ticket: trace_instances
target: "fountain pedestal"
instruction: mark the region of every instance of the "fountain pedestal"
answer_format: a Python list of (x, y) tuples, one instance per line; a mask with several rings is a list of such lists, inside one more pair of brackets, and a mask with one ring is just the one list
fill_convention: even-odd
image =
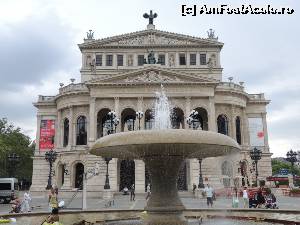
[(177, 187), (177, 180), (178, 174), (180, 167), (184, 160), (183, 156), (178, 156), (174, 155), (171, 157), (166, 155), (164, 156), (156, 156), (149, 156), (144, 158), (145, 163), (150, 172), (151, 176), (151, 195), (149, 200), (145, 209), (147, 211), (148, 215), (144, 222), (148, 225), (169, 225), (174, 224), (179, 225), (183, 225), (187, 224), (187, 223), (182, 213), (185, 208), (182, 203), (179, 197)]

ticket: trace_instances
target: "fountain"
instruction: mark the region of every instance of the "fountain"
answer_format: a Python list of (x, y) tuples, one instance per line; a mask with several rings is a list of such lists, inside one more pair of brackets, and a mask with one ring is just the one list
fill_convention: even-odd
[(143, 224), (152, 225), (182, 225), (187, 223), (181, 212), (185, 209), (179, 197), (176, 185), (178, 173), (181, 165), (185, 159), (192, 158), (201, 158), (221, 156), (235, 153), (239, 151), (239, 146), (234, 140), (227, 136), (214, 132), (197, 130), (175, 129), (170, 129), (171, 124), (169, 103), (162, 86), (161, 92), (157, 94), (157, 98), (155, 106), (155, 125), (153, 130), (145, 130), (124, 132), (106, 136), (98, 140), (91, 148), (90, 153), (96, 155), (104, 157), (110, 157), (126, 159), (142, 159), (150, 171), (152, 188), (150, 198), (145, 209), (148, 215)]

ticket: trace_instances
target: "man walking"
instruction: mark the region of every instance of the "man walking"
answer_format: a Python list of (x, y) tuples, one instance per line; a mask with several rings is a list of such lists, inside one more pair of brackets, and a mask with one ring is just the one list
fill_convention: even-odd
[(22, 210), (20, 211), (25, 212), (30, 212), (30, 203), (31, 199), (30, 194), (26, 191), (24, 194), (23, 202), (22, 206)]
[(214, 191), (212, 187), (211, 188), (209, 184), (208, 183), (204, 190), (205, 194), (206, 194), (207, 202), (207, 204), (208, 208), (210, 204), (212, 208), (213, 204), (213, 193)]
[(135, 201), (135, 186), (133, 183), (130, 188), (130, 201)]
[(151, 189), (150, 182), (147, 186), (146, 190), (147, 192), (146, 200), (150, 197), (151, 193)]
[(249, 199), (247, 187), (244, 187), (243, 194), (243, 198), (244, 208), (248, 208), (249, 206)]

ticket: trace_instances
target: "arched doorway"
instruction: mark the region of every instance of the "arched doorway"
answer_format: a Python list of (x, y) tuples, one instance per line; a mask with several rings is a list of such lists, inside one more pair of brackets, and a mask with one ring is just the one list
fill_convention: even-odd
[(135, 110), (134, 110), (130, 108), (127, 108), (123, 110), (121, 114), (121, 130), (124, 131), (131, 131), (135, 130), (135, 126), (136, 114)]
[(132, 160), (122, 160), (120, 163), (120, 181), (119, 190), (122, 191), (126, 186), (129, 190), (131, 186), (131, 185), (135, 183), (135, 162)]
[(171, 125), (173, 129), (184, 129), (184, 115), (183, 110), (177, 107), (175, 107), (174, 109), (173, 107), (171, 118)]
[(152, 110), (148, 109), (147, 111), (146, 109), (145, 116), (145, 130), (151, 130), (154, 126), (154, 116)]
[(69, 137), (69, 121), (66, 117), (64, 120), (63, 127), (63, 147), (66, 147), (68, 145)]
[(177, 184), (177, 189), (180, 191), (187, 191), (187, 163), (185, 160), (181, 165), (178, 175)]
[(208, 115), (206, 109), (202, 108), (203, 107), (199, 107), (195, 109), (193, 109), (199, 113), (194, 117), (194, 124), (193, 122), (194, 126), (193, 129), (200, 129), (199, 127), (201, 127), (201, 131), (202, 130), (206, 130), (207, 132), (208, 128)]
[(221, 166), (223, 182), (224, 187), (229, 187), (231, 186), (231, 182), (230, 182), (232, 178), (233, 174), (233, 170), (232, 165), (230, 162), (226, 161), (224, 161)]
[(109, 130), (111, 130), (111, 124), (110, 119), (108, 115), (108, 114), (111, 110), (107, 108), (102, 108), (97, 114), (97, 138), (100, 138), (107, 135)]
[(84, 116), (79, 116), (77, 120), (76, 131), (76, 145), (86, 145), (87, 143), (87, 124), (86, 117)]
[(81, 163), (77, 163), (75, 166), (75, 174), (74, 187), (80, 189), (81, 191), (83, 183), (84, 169), (84, 165)]

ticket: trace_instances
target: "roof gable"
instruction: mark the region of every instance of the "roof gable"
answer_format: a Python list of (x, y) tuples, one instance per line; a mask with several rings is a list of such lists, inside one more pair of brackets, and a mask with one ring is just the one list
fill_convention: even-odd
[(180, 34), (163, 31), (150, 29), (146, 30), (106, 38), (102, 39), (94, 40), (79, 44), (80, 49), (102, 48), (111, 47), (140, 47), (147, 46), (145, 47), (154, 46), (204, 46), (217, 47), (221, 48), (224, 44), (214, 39), (207, 38), (207, 39)]

